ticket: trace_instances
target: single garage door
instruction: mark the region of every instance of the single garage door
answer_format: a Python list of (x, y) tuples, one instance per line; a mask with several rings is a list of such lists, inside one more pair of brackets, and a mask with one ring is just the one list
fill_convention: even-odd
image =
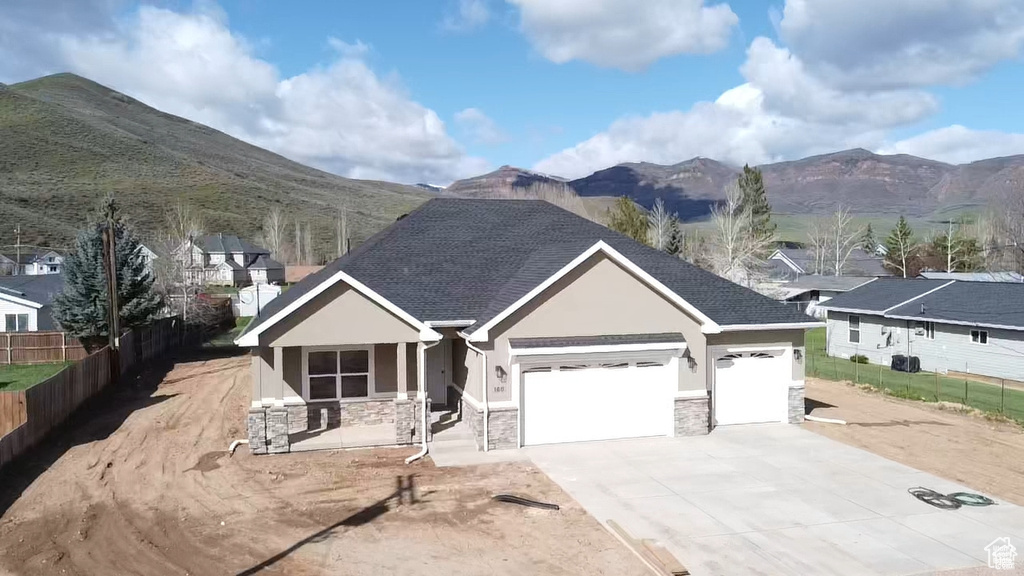
[(788, 354), (781, 350), (733, 353), (719, 357), (716, 361), (714, 412), (716, 425), (741, 424), (767, 422), (780, 422), (788, 420), (788, 387), (791, 375), (791, 366)]
[(523, 376), (523, 440), (526, 445), (668, 435), (673, 433), (673, 397), (678, 383), (678, 368), (675, 360), (664, 364), (649, 363), (615, 366), (555, 366), (525, 370)]

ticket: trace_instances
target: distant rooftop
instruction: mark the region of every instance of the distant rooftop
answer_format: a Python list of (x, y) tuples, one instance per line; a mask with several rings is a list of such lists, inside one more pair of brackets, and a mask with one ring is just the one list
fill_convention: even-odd
[(1003, 272), (956, 272), (952, 273), (944, 272), (921, 272), (918, 276), (928, 279), (943, 279), (973, 282), (993, 282), (1024, 283), (1024, 276), (1016, 272), (1005, 271)]
[(218, 234), (207, 235), (197, 238), (195, 244), (206, 253), (235, 253), (258, 254), (269, 254), (268, 250), (254, 245), (234, 235)]

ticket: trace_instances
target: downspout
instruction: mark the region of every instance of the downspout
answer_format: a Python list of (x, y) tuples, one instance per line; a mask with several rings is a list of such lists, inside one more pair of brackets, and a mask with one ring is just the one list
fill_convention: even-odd
[(418, 359), (418, 392), (421, 398), (421, 434), (422, 446), (420, 452), (411, 456), (405, 460), (405, 464), (409, 464), (424, 457), (428, 452), (428, 433), (427, 402), (425, 364), (426, 354), (426, 350), (440, 344), (442, 340), (438, 340), (428, 345), (425, 345), (420, 352)]
[(488, 403), (488, 396), (487, 392), (488, 388), (487, 379), (487, 366), (486, 355), (483, 350), (476, 347), (470, 342), (468, 338), (464, 338), (468, 349), (475, 351), (481, 356), (481, 378), (483, 409), (483, 452), (489, 451), (488, 418), (489, 414)]

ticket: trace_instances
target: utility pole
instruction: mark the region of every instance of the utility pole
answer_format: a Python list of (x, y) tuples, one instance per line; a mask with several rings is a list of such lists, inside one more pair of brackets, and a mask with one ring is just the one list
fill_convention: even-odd
[(21, 252), (20, 250), (21, 244), (20, 238), (21, 234), (21, 228), (19, 223), (15, 228), (16, 240), (16, 257), (14, 269), (14, 275), (18, 275), (21, 262), (20, 256)]
[(106, 216), (106, 222), (102, 232), (104, 274), (107, 279), (108, 333), (108, 343), (111, 353), (111, 374), (113, 382), (117, 382), (120, 372), (119, 349), (119, 313), (117, 285), (116, 240), (113, 213), (108, 208)]

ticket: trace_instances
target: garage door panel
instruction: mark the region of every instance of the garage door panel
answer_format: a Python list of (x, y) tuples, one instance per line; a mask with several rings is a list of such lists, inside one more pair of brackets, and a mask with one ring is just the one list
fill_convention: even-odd
[(654, 366), (615, 368), (592, 368), (525, 373), (523, 385), (523, 422), (524, 444), (539, 444), (667, 435), (672, 433), (672, 399), (678, 378), (675, 363)]
[(786, 421), (788, 417), (788, 383), (791, 370), (788, 354), (780, 351), (760, 351), (725, 355), (717, 359), (715, 365), (715, 392), (713, 406), (716, 425), (723, 425)]

